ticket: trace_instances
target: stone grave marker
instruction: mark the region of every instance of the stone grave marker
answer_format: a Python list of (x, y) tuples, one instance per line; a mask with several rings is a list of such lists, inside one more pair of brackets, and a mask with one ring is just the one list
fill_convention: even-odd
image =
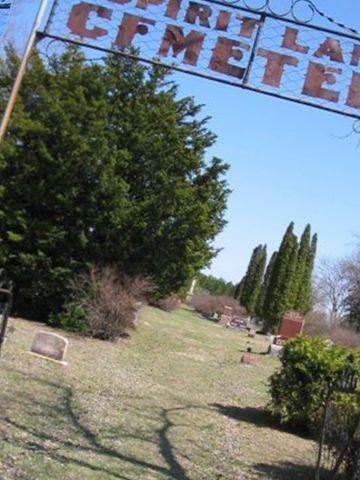
[(302, 314), (296, 311), (290, 311), (285, 313), (280, 326), (279, 335), (283, 340), (288, 340), (302, 334), (304, 328), (305, 322), (304, 318)]
[(225, 326), (230, 323), (232, 318), (233, 308), (228, 306), (224, 306), (223, 308), (223, 312), (220, 318), (220, 324)]
[(65, 359), (67, 351), (68, 345), (68, 340), (60, 335), (42, 331), (36, 333), (31, 349), (31, 354), (39, 356), (44, 358), (50, 360), (66, 365)]
[(250, 353), (246, 353), (242, 356), (241, 361), (241, 363), (243, 363), (247, 365), (251, 365), (253, 366), (257, 365), (258, 361), (256, 357)]
[(245, 320), (245, 319), (241, 318), (243, 317), (237, 316), (232, 317), (232, 318), (229, 326), (233, 328), (242, 329), (246, 329), (247, 324)]
[(249, 334), (248, 332), (248, 337), (253, 338), (255, 338), (256, 334), (256, 331), (254, 329), (250, 329)]
[(268, 353), (270, 356), (278, 358), (280, 357), (284, 347), (280, 345), (277, 345), (273, 344), (269, 346)]

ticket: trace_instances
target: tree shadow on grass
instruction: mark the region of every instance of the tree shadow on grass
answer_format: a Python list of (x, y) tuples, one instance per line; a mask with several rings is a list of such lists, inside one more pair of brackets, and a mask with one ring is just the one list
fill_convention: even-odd
[[(273, 429), (309, 440), (311, 439), (306, 432), (294, 429), (286, 428), (274, 422), (269, 413), (262, 409), (250, 407), (243, 407), (216, 404), (212, 405), (222, 414), (228, 417), (239, 421), (253, 424), (260, 428), (266, 428)], [(311, 465), (297, 464), (289, 462), (282, 462), (276, 465), (272, 464), (259, 463), (252, 466), (255, 472), (264, 475), (266, 479), (277, 480), (313, 480), (314, 476), (314, 467)]]
[[(165, 464), (158, 464), (121, 452), (121, 447), (115, 448), (104, 444), (104, 440), (87, 425), (81, 419), (74, 406), (73, 391), (71, 387), (61, 385), (32, 375), (32, 380), (45, 387), (53, 390), (55, 401), (50, 403), (40, 396), (32, 395), (23, 391), (18, 393), (12, 398), (3, 396), (1, 404), (15, 405), (22, 410), (23, 414), (14, 417), (10, 414), (11, 410), (4, 409), (0, 423), (26, 434), (19, 437), (5, 436), (6, 442), (34, 453), (46, 454), (46, 456), (62, 464), (71, 464), (87, 468), (93, 471), (100, 472), (120, 480), (132, 480), (125, 471), (127, 467), (134, 467), (157, 474), (164, 478), (176, 480), (191, 480), (183, 466), (179, 461), (179, 457), (184, 457), (169, 440), (171, 429), (181, 426), (189, 426), (179, 424), (171, 419), (176, 413), (198, 407), (194, 406), (187, 406), (167, 409), (158, 407), (156, 418), (161, 420), (161, 425), (155, 432), (155, 437), (144, 438), (143, 432), (137, 430), (128, 432), (120, 428), (113, 431), (111, 437), (118, 440), (125, 440), (129, 439), (153, 444), (161, 454)], [(44, 416), (50, 424), (53, 418), (60, 419), (64, 426), (65, 430), (71, 430), (77, 437), (65, 439), (52, 430), (44, 428)], [(108, 463), (97, 461), (89, 461), (87, 457), (83, 458), (82, 453), (91, 453), (90, 458), (95, 454), (113, 460), (119, 460), (126, 467), (118, 470)], [(38, 415), (39, 422), (33, 422), (29, 425), (22, 419), (27, 415)], [(143, 415), (142, 411), (135, 411), (136, 416)], [(45, 445), (50, 442), (55, 448), (49, 448)], [(24, 372), (17, 371), (17, 373), (29, 378)], [(28, 410), (31, 405), (35, 413)], [(198, 428), (192, 424), (191, 428)]]
[(251, 407), (242, 407), (229, 405), (215, 404), (211, 405), (218, 410), (222, 414), (228, 417), (239, 421), (253, 424), (260, 428), (268, 428), (295, 435), (305, 439), (311, 439), (308, 433), (304, 430), (283, 426), (275, 422), (275, 421), (267, 411), (263, 409)]
[(283, 462), (276, 465), (269, 465), (264, 463), (260, 463), (253, 465), (254, 471), (265, 476), (266, 479), (277, 480), (314, 480), (314, 472), (315, 470), (313, 466), (305, 465), (300, 465), (289, 462)]

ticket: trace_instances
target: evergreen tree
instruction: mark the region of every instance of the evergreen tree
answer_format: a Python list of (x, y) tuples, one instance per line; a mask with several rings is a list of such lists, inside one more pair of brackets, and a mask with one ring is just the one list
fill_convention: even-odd
[(301, 303), (301, 297), (303, 288), (302, 284), (304, 280), (306, 271), (308, 266), (309, 257), (311, 246), (310, 247), (311, 235), (311, 226), (308, 224), (305, 228), (303, 233), (301, 237), (300, 244), (299, 248), (297, 252), (296, 267), (295, 272), (289, 286), (290, 286), (289, 293), (287, 300), (288, 304), (288, 309), (296, 309), (300, 301)]
[[(88, 63), (81, 52), (72, 47), (44, 62), (36, 53), (32, 56), (6, 138), (0, 149), (0, 265), (14, 283), (17, 312), (45, 320), (49, 313), (60, 309), (64, 301), (69, 283), (76, 273), (85, 269), (92, 263), (115, 265), (128, 274), (150, 277), (164, 296), (180, 288), (210, 262), (217, 252), (212, 241), (225, 225), (224, 214), (229, 191), (224, 176), (228, 166), (218, 159), (205, 161), (206, 150), (214, 144), (215, 136), (207, 129), (207, 119), (198, 119), (201, 108), (190, 98), (178, 98), (177, 86), (169, 80), (165, 69), (145, 66), (133, 60), (113, 55), (98, 64)], [(17, 59), (11, 53), (9, 58), (0, 64), (0, 108), (4, 108)]]
[[(316, 256), (317, 246), (317, 236), (316, 234), (311, 238), (311, 243), (307, 252), (306, 260), (304, 268), (299, 283), (297, 296), (294, 308), (304, 314), (304, 315), (309, 312), (311, 308), (312, 294), (312, 275)], [(309, 232), (309, 238), (310, 236), (310, 230)]]
[(228, 282), (222, 278), (218, 278), (211, 275), (207, 275), (200, 273), (197, 277), (197, 281), (195, 289), (195, 293), (205, 293), (210, 295), (221, 296), (228, 296), (232, 297), (234, 294), (235, 286), (232, 282)]
[(288, 311), (293, 310), (297, 293), (298, 287), (297, 276), (296, 272), (298, 259), (299, 246), (298, 243), (297, 238), (294, 234), (293, 239), (293, 245), (292, 254), (289, 259), (288, 270), (287, 274), (288, 278), (286, 285), (284, 297), (284, 312), (281, 317), (282, 318), (284, 313)]
[(264, 303), (269, 286), (274, 268), (274, 267), (278, 253), (279, 252), (275, 251), (272, 256), (266, 269), (265, 275), (261, 287), (260, 292), (257, 303), (256, 310), (256, 314), (259, 318), (263, 318), (263, 311)]
[(236, 299), (240, 301), (241, 296), (244, 282), (244, 277), (237, 285), (234, 294), (234, 299)]
[(240, 300), (241, 305), (245, 307), (250, 316), (254, 316), (259, 295), (264, 272), (266, 264), (266, 259), (267, 255), (266, 250), (266, 246), (258, 245), (254, 250), (245, 276), (243, 282)]
[(275, 261), (264, 302), (263, 313), (266, 328), (272, 331), (275, 331), (284, 314), (289, 308), (294, 297), (294, 284), (293, 280), (296, 269), (298, 245), (297, 239), (293, 232), (294, 226), (293, 221), (288, 227), (283, 238), (278, 254)]

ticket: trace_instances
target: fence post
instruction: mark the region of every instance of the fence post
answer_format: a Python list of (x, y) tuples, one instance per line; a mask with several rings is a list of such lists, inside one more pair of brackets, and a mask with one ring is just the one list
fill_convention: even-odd
[(319, 443), (319, 447), (317, 460), (315, 474), (315, 480), (320, 480), (320, 475), (322, 456), (324, 446), (325, 442), (327, 422), (331, 404), (331, 400), (333, 392), (333, 386), (332, 382), (328, 382), (328, 391), (325, 403), (325, 408), (323, 422), (320, 439)]
[(49, 0), (40, 0), (39, 7), (30, 33), (17, 75), (2, 119), (0, 127), (0, 143), (1, 143), (5, 135), (16, 100), (18, 94), (21, 86), (22, 81), (26, 71), (26, 67), (28, 62), (34, 45), (36, 41), (38, 31), (45, 14)]
[(0, 330), (0, 357), (1, 355), (1, 349), (6, 337), (6, 333), (8, 321), (9, 316), (12, 304), (13, 296), (11, 290), (0, 289), (0, 294), (4, 295), (7, 297), (7, 301), (5, 302), (5, 306), (4, 310), (2, 314), (2, 320)]

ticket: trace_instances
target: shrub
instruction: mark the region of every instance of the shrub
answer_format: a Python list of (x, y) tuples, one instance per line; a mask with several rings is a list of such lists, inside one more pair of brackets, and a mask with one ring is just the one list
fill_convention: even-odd
[(306, 315), (304, 331), (307, 335), (314, 336), (320, 336), (331, 340), (336, 344), (344, 347), (353, 348), (360, 348), (360, 333), (349, 326), (340, 325), (331, 327), (328, 323), (326, 313), (313, 311)]
[(76, 302), (71, 302), (66, 305), (63, 312), (57, 316), (53, 314), (49, 317), (48, 323), (50, 326), (59, 327), (65, 330), (79, 333), (87, 335), (89, 334), (89, 327), (87, 319), (87, 314), (83, 307), (79, 306)]
[(181, 302), (181, 301), (177, 295), (172, 295), (168, 297), (167, 298), (158, 300), (155, 304), (155, 306), (167, 312), (171, 312), (178, 308)]
[(330, 331), (329, 337), (335, 344), (350, 348), (356, 349), (360, 349), (360, 334), (353, 329), (344, 327), (333, 327)]
[(327, 316), (324, 312), (312, 311), (305, 316), (305, 320), (304, 333), (310, 336), (319, 336), (329, 338), (330, 332), (330, 326), (327, 320)]
[(233, 313), (240, 315), (246, 315), (246, 310), (240, 305), (238, 301), (231, 297), (223, 296), (199, 295), (193, 295), (190, 301), (191, 306), (199, 313), (207, 318), (213, 318), (214, 314), (219, 315), (223, 314), (224, 306), (228, 306), (233, 308)]
[[(272, 415), (276, 417), (281, 423), (303, 428), (312, 431), (316, 431), (323, 414), (324, 405), (327, 389), (327, 382), (331, 379), (335, 379), (346, 364), (351, 350), (338, 346), (329, 347), (327, 340), (322, 338), (299, 337), (286, 343), (281, 358), (282, 368), (270, 378), (271, 392), (271, 402), (268, 408)], [(360, 354), (356, 353), (355, 358), (355, 366), (360, 370)], [(341, 401), (347, 403), (346, 394)]]
[(138, 277), (132, 279), (124, 275), (118, 274), (115, 269), (108, 268), (92, 268), (90, 272), (81, 274), (75, 279), (71, 286), (72, 298), (65, 308), (63, 314), (58, 317), (58, 323), (62, 328), (86, 334), (94, 338), (105, 340), (115, 340), (126, 333), (130, 329), (135, 329), (136, 314), (147, 294), (153, 289), (148, 281)]

